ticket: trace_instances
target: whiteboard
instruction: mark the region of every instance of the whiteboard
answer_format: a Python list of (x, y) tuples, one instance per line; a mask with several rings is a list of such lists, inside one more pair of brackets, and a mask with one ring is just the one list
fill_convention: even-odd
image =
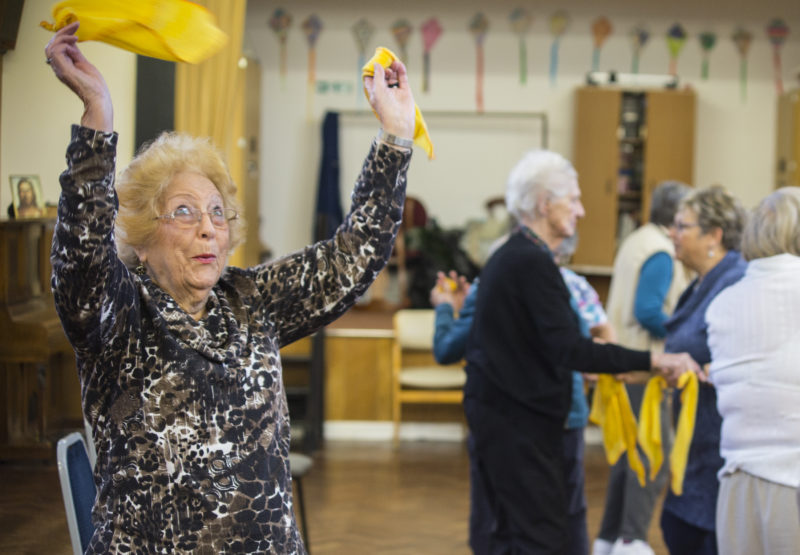
[[(547, 116), (538, 112), (425, 112), (424, 115), (434, 147), (435, 159), (430, 161), (423, 150), (415, 146), (408, 175), (407, 194), (420, 200), (426, 208), (429, 218), (434, 218), (444, 229), (463, 228), (468, 221), (486, 218), (485, 202), (492, 197), (504, 197), (506, 180), (511, 169), (526, 151), (547, 147)], [(371, 141), (376, 135), (379, 123), (373, 113), (362, 112), (340, 112), (340, 191), (344, 213), (349, 209), (352, 186), (359, 173)]]

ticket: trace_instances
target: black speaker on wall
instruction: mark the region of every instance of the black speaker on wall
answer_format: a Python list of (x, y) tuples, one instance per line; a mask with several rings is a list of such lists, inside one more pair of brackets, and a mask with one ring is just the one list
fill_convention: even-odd
[(155, 139), (161, 132), (174, 130), (175, 63), (144, 56), (137, 56), (136, 116), (135, 121), (135, 147), (137, 152), (142, 145)]
[(25, 0), (0, 0), (0, 54), (5, 54), (8, 50), (12, 50), (15, 48), (24, 1)]

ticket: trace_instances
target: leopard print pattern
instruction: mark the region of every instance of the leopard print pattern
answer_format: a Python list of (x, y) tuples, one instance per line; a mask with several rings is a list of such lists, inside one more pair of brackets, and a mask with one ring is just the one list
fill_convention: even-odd
[(352, 209), (334, 237), (273, 262), (248, 269), (229, 267), (209, 295), (206, 318), (196, 322), (147, 276), (131, 273), (117, 257), (113, 232), (118, 198), (113, 187), (117, 136), (74, 126), (67, 154), (68, 168), (61, 176), (62, 191), (52, 251), (52, 284), (58, 313), (77, 356), (84, 414), (91, 424), (98, 455), (94, 478), (99, 491), (92, 516), (96, 529), (87, 553), (306, 553), (294, 518), (289, 463), (290, 425), (278, 348), (313, 332), (337, 318), (361, 296), (388, 260), (401, 218), (410, 153), (374, 142), (355, 186)]

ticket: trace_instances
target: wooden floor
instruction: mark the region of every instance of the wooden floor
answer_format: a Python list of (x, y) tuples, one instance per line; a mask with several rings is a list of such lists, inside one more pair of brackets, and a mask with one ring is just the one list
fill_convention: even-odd
[[(394, 449), (387, 443), (360, 443), (328, 442), (326, 448), (314, 455), (314, 466), (304, 480), (311, 549), (314, 555), (361, 553), (368, 554), (467, 554), (468, 480), (468, 460), (464, 444), (449, 442), (407, 442)], [(0, 464), (0, 554), (67, 554), (71, 553), (56, 467), (36, 464), (27, 466), (16, 464)], [(589, 537), (596, 535), (602, 513), (608, 469), (599, 446), (588, 446), (586, 457)], [(648, 539), (658, 555), (666, 553), (658, 525), (653, 523)], [(661, 512), (658, 506), (655, 521)]]

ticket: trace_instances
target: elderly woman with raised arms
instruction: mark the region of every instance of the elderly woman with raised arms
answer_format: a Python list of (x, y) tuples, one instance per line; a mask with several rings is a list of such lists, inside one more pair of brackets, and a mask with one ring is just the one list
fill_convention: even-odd
[(800, 516), (794, 493), (800, 485), (800, 299), (800, 187), (786, 187), (777, 190), (762, 200), (745, 227), (742, 242), (742, 254), (749, 262), (743, 278), (717, 296), (706, 311), (711, 356), (710, 377), (717, 391), (717, 404), (722, 420), (720, 447), (724, 463), (719, 473), (720, 484), (716, 507), (717, 544), (719, 553), (735, 555), (796, 554), (800, 548)]
[(96, 529), (87, 552), (305, 553), (293, 514), (289, 465), (290, 428), (278, 348), (319, 329), (344, 313), (367, 288), (388, 259), (402, 214), (410, 141), (414, 128), (414, 103), (403, 64), (396, 62), (386, 69), (376, 65), (374, 78), (364, 80), (371, 105), (379, 116), (384, 133), (372, 145), (355, 186), (351, 211), (333, 238), (267, 264), (245, 269), (227, 267), (228, 255), (242, 238), (234, 185), (223, 161), (208, 141), (179, 134), (165, 134), (139, 153), (115, 184), (116, 136), (110, 94), (101, 74), (78, 50), (75, 23), (60, 30), (46, 46), (46, 55), (57, 77), (85, 103), (82, 121), (72, 128), (52, 253), (54, 296), (61, 320), (77, 355), (84, 414), (91, 424), (98, 454), (95, 476), (98, 492), (93, 518)]

